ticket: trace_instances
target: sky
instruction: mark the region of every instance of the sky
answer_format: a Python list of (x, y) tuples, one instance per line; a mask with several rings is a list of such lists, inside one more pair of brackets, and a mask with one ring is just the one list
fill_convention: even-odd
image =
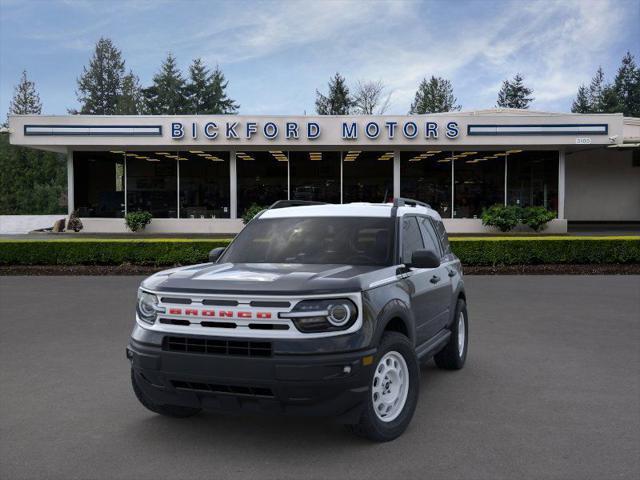
[(142, 85), (148, 85), (168, 52), (173, 52), (185, 74), (192, 59), (200, 57), (210, 66), (220, 65), (229, 82), (228, 95), (240, 104), (240, 114), (314, 114), (315, 89), (326, 92), (328, 79), (339, 71), (353, 87), (357, 81), (382, 80), (390, 95), (389, 114), (406, 114), (421, 80), (434, 74), (451, 80), (459, 104), (466, 110), (494, 107), (501, 82), (520, 72), (536, 97), (530, 108), (545, 111), (568, 111), (580, 83), (588, 83), (599, 65), (611, 81), (625, 52), (630, 50), (640, 65), (640, 0), (392, 1), (290, 0), (286, 1), (112, 0), (0, 0), (0, 116), (4, 117), (22, 70), (26, 70), (41, 96), (44, 114), (66, 114), (68, 108), (77, 108), (76, 81), (101, 35), (112, 39), (123, 54), (127, 67), (140, 77)]

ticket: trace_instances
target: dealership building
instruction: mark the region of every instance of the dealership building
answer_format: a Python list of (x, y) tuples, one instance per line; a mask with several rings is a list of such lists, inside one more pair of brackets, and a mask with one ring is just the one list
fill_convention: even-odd
[(384, 202), (401, 195), (427, 202), (442, 215), (450, 232), (484, 232), (480, 218), (483, 208), (496, 204), (544, 206), (558, 214), (546, 231), (565, 233), (569, 222), (640, 223), (640, 119), (616, 114), (567, 114), (505, 109), (476, 111), (404, 116), (215, 116), (11, 116), (9, 122), (10, 142), (17, 145), (62, 153), (67, 156), (69, 212), (77, 209), (87, 232), (125, 232), (123, 217), (129, 211), (147, 210), (154, 216), (149, 232), (206, 233), (236, 233), (242, 226), (241, 215), (253, 204), (265, 206), (282, 199), (314, 200), (333, 203)]

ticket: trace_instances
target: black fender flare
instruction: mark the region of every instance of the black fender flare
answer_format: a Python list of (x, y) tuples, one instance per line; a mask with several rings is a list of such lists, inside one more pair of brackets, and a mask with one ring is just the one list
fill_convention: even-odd
[(409, 306), (399, 299), (392, 299), (382, 308), (378, 315), (373, 337), (373, 345), (378, 345), (387, 327), (392, 320), (397, 319), (401, 320), (404, 327), (405, 331), (411, 342), (415, 345), (416, 334), (415, 327), (415, 322), (413, 314)]

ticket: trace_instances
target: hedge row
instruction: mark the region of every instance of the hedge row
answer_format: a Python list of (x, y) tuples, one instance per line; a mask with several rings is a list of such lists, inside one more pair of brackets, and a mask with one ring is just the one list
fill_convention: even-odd
[[(0, 265), (119, 265), (124, 263), (159, 266), (194, 264), (207, 261), (209, 251), (214, 248), (228, 245), (228, 239), (205, 240), (191, 239), (142, 239), (138, 240), (120, 239), (103, 240), (99, 239), (67, 239), (69, 240), (0, 241)], [(485, 237), (481, 238), (459, 238), (451, 240), (452, 248), (464, 265), (480, 265), (559, 264), (640, 263), (640, 237), (537, 237), (531, 238)]]
[(158, 266), (195, 264), (207, 261), (209, 251), (217, 247), (226, 247), (230, 240), (225, 239), (205, 240), (190, 239), (186, 240), (119, 240), (83, 239), (79, 240), (29, 241), (0, 241), (0, 265), (120, 265), (126, 263), (138, 265), (147, 265)]

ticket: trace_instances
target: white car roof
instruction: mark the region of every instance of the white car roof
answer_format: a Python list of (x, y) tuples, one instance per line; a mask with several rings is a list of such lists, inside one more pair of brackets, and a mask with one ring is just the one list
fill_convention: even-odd
[[(271, 209), (264, 211), (260, 218), (265, 219), (304, 217), (383, 217), (390, 218), (392, 212), (393, 204), (389, 203), (370, 203), (358, 202), (360, 203), (336, 204), (328, 204), (288, 207)], [(410, 206), (407, 205), (398, 207), (396, 215), (401, 216), (409, 213), (413, 213), (427, 215), (437, 220), (441, 220), (440, 215), (433, 209), (422, 206)]]

